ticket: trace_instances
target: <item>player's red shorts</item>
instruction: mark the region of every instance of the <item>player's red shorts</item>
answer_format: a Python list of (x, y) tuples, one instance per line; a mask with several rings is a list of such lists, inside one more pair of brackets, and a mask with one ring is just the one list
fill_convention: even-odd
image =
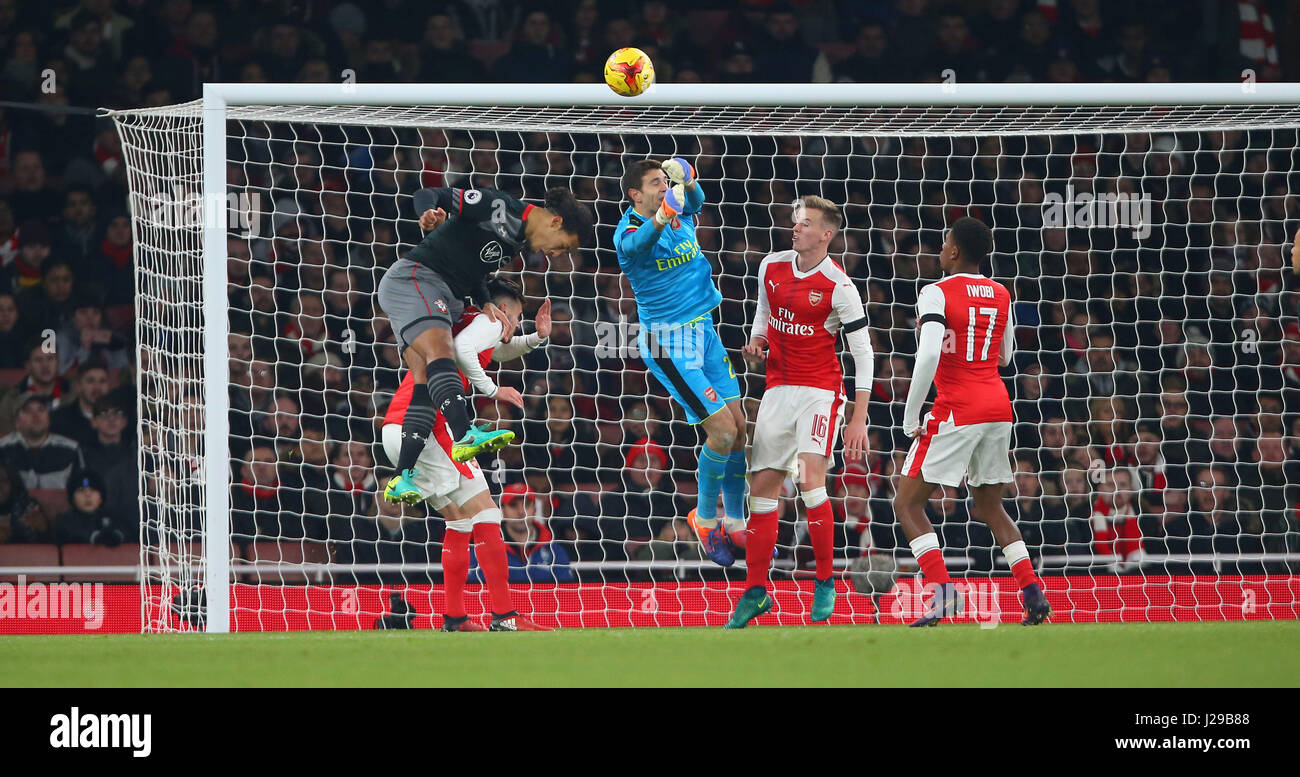
[(929, 483), (959, 487), (964, 477), (968, 486), (979, 486), (997, 483), (1008, 483), (1014, 480), (1010, 462), (1012, 422), (990, 422), (958, 425), (950, 418), (940, 422), (927, 413), (921, 427), (921, 433), (914, 441), (904, 462), (902, 474), (921, 479)]

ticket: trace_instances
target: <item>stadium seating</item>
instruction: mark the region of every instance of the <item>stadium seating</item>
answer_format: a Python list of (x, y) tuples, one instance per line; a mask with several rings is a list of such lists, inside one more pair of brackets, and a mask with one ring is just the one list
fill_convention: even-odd
[(242, 582), (287, 583), (304, 583), (311, 582), (313, 576), (302, 571), (301, 565), (305, 563), (312, 564), (329, 563), (330, 557), (327, 545), (321, 542), (288, 540), (279, 542), (257, 542), (248, 547), (243, 559), (250, 563), (279, 563), (284, 565), (280, 572), (273, 572), (235, 569), (237, 576)]
[(74, 543), (62, 546), (62, 566), (100, 566), (123, 567), (123, 571), (98, 574), (63, 575), (65, 582), (132, 582), (138, 579), (138, 567), (140, 559), (140, 550), (137, 544), (125, 544), (112, 548), (89, 544)]
[[(50, 567), (59, 566), (60, 562), (59, 548), (52, 544), (0, 544), (0, 567)], [(29, 574), (25, 576), (28, 582), (57, 582), (61, 577), (57, 574), (48, 575), (42, 574)], [(17, 583), (17, 575), (0, 575), (0, 583)]]

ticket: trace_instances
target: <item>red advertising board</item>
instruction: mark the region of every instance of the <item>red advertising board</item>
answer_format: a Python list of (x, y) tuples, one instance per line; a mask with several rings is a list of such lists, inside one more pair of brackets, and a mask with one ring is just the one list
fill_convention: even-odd
[[(1053, 622), (1117, 622), (1300, 619), (1300, 576), (1206, 576), (1079, 576), (1043, 578), (1054, 609)], [(582, 627), (721, 626), (744, 584), (645, 583), (541, 585), (514, 588), (515, 606), (545, 626)], [(387, 612), (391, 594), (400, 592), (416, 613), (414, 628), (434, 627), (445, 602), (441, 590), (427, 585), (393, 586), (234, 585), (232, 589), (232, 631), (348, 630), (373, 628), (377, 616)], [(94, 584), (0, 583), (0, 633), (136, 633), (142, 629), (141, 587), (137, 585)], [(925, 592), (909, 577), (875, 602), (872, 597), (852, 591), (846, 581), (839, 582), (840, 598), (830, 624), (900, 624), (918, 616)], [(1012, 577), (959, 581), (968, 606), (957, 622), (993, 624), (1020, 620), (1019, 594)], [(781, 581), (774, 583), (774, 611), (756, 622), (761, 625), (808, 624), (812, 595), (812, 582)], [(145, 588), (150, 600), (150, 619), (165, 619), (174, 628), (189, 628), (164, 608), (161, 588)], [(481, 586), (469, 586), (466, 601), (470, 615), (485, 615), (489, 601)]]

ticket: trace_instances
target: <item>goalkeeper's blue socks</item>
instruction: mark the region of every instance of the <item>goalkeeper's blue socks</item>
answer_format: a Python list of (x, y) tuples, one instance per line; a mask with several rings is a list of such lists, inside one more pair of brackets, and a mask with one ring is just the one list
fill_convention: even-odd
[(747, 479), (747, 464), (745, 451), (742, 449), (731, 453), (727, 461), (722, 487), (725, 516), (729, 520), (728, 531), (732, 531), (735, 527), (729, 524), (740, 521), (738, 529), (743, 529), (743, 522), (746, 516), (745, 510)]
[(717, 501), (725, 480), (729, 461), (728, 455), (715, 452), (706, 445), (702, 449), (697, 461), (697, 479), (698, 485), (696, 514), (698, 523), (703, 527), (710, 529), (716, 526)]

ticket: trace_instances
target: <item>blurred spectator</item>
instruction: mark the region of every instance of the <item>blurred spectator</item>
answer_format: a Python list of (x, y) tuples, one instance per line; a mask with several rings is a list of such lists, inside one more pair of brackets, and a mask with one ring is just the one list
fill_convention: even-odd
[(1101, 0), (1070, 0), (1069, 5), (1064, 7), (1057, 25), (1058, 35), (1077, 55), (1073, 58), (1079, 67), (1082, 80), (1094, 80), (1098, 71), (1098, 62), (1111, 55), (1114, 49), (1114, 40), (1111, 36), (1111, 26), (1104, 23)]
[(575, 73), (587, 72), (596, 74), (603, 70), (604, 58), (608, 55), (601, 47), (601, 33), (599, 0), (578, 0), (573, 16), (565, 33), (565, 44), (572, 55)]
[(868, 22), (860, 27), (856, 36), (853, 55), (840, 63), (835, 67), (836, 80), (863, 83), (894, 83), (906, 81), (909, 74), (902, 59), (893, 54), (884, 26), (877, 22)]
[(106, 396), (109, 390), (108, 370), (101, 363), (84, 363), (77, 369), (76, 400), (69, 402), (51, 414), (51, 430), (55, 433), (76, 441), (83, 449), (99, 436), (93, 425), (95, 404)]
[(59, 333), (57, 341), (60, 374), (65, 374), (87, 364), (98, 364), (107, 369), (117, 370), (126, 366), (129, 359), (124, 339), (105, 326), (103, 309), (97, 296), (83, 293), (73, 307), (72, 323)]
[(516, 0), (453, 0), (448, 6), (464, 38), (471, 41), (479, 40), (494, 41), (507, 40), (521, 20), (521, 3)]
[(68, 22), (68, 45), (62, 50), (63, 57), (71, 64), (72, 74), (70, 86), (77, 101), (86, 104), (94, 102), (97, 96), (105, 93), (111, 84), (110, 78), (112, 54), (104, 51), (103, 21), (89, 13), (84, 12), (78, 14)]
[(716, 80), (723, 83), (742, 83), (756, 80), (756, 72), (755, 61), (750, 47), (741, 41), (735, 41), (724, 52), (720, 70), (717, 75)]
[(1093, 549), (1099, 555), (1116, 557), (1112, 567), (1116, 573), (1122, 574), (1136, 569), (1136, 565), (1141, 559), (1141, 535), (1139, 530), (1136, 497), (1131, 481), (1131, 471), (1125, 468), (1109, 469), (1101, 480), (1096, 500), (1093, 505), (1092, 522), (1094, 544)]
[(525, 421), (524, 460), (530, 474), (551, 478), (552, 487), (571, 491), (576, 484), (597, 481), (596, 469), (599, 464), (596, 452), (594, 436), (588, 430), (588, 426), (582, 419), (575, 422), (573, 408), (567, 396), (553, 395), (547, 400), (545, 422)]
[(935, 51), (931, 62), (932, 72), (923, 74), (943, 79), (943, 71), (951, 69), (957, 82), (986, 81), (987, 73), (983, 57), (972, 34), (966, 17), (954, 7), (939, 11)]
[(72, 322), (74, 305), (73, 291), (76, 277), (70, 264), (60, 258), (51, 258), (42, 264), (40, 285), (29, 288), (18, 296), (18, 301), (22, 317), (30, 332), (43, 335), (48, 332), (53, 335)]
[(1004, 503), (1004, 507), (1015, 522), (1023, 537), (1032, 555), (1061, 555), (1067, 552), (1072, 544), (1087, 547), (1090, 536), (1071, 536), (1071, 527), (1067, 521), (1063, 501), (1045, 498), (1035, 462), (1030, 457), (1018, 457), (1014, 463), (1013, 498)]
[(115, 213), (110, 216), (97, 252), (78, 276), (84, 288), (100, 296), (107, 306), (133, 305), (135, 294), (132, 259), (133, 242), (130, 217), (123, 213)]
[(335, 444), (330, 468), (329, 512), (333, 515), (369, 514), (372, 509), (378, 483), (374, 473), (374, 461), (366, 444), (354, 441)]
[(73, 478), (84, 470), (84, 462), (80, 446), (73, 440), (50, 432), (50, 413), (46, 401), (38, 396), (28, 396), (19, 404), (15, 418), (15, 431), (0, 439), (0, 458), (19, 475), (27, 489), (66, 489)]
[(161, 63), (174, 99), (181, 102), (202, 97), (202, 84), (206, 82), (219, 82), (232, 80), (228, 65), (221, 59), (219, 49), (219, 30), (216, 15), (207, 10), (197, 10), (188, 18), (183, 35), (176, 37), (166, 51)]
[[(933, 7), (929, 0), (895, 0), (891, 29), (889, 35), (891, 46), (897, 56), (901, 58), (910, 72), (920, 73), (931, 69), (933, 47), (937, 22)], [(939, 78), (936, 71), (934, 77)]]
[(425, 81), (443, 83), (477, 82), (484, 80), (486, 71), (481, 62), (473, 57), (458, 36), (454, 20), (448, 12), (438, 12), (428, 17), (422, 46), (420, 78)]
[(49, 230), (43, 222), (29, 219), (18, 231), (17, 252), (13, 262), (6, 269), (8, 275), (6, 288), (20, 294), (24, 291), (38, 286), (41, 282), (41, 270), (52, 249), (52, 240)]
[[(506, 543), (510, 583), (554, 583), (573, 582), (575, 578), (569, 566), (570, 560), (562, 547), (553, 541), (553, 536), (544, 518), (538, 512), (535, 495), (524, 483), (515, 483), (506, 487), (500, 498), (501, 509), (503, 514), (502, 533)], [(472, 549), (469, 581), (482, 584), (483, 577)]]
[(119, 401), (111, 396), (105, 396), (94, 403), (92, 423), (94, 437), (81, 445), (86, 469), (103, 478), (105, 485), (105, 505), (110, 514), (123, 519), (134, 518), (138, 513), (138, 464), (133, 432), (128, 432), (128, 414)]
[(87, 543), (109, 547), (115, 547), (125, 542), (134, 541), (138, 536), (138, 526), (113, 514), (106, 506), (105, 499), (106, 487), (101, 477), (93, 472), (84, 472), (68, 485), (70, 508), (56, 519), (56, 536), (58, 544), (73, 543)]
[(54, 529), (39, 502), (31, 498), (18, 472), (6, 462), (0, 462), (0, 543), (48, 543), (54, 541)]
[(793, 9), (787, 5), (775, 7), (767, 17), (764, 36), (754, 48), (759, 53), (754, 72), (754, 80), (764, 83), (826, 83), (832, 80), (830, 64), (825, 55), (802, 39), (798, 20)]
[(66, 192), (62, 214), (63, 218), (55, 244), (54, 254), (72, 265), (75, 273), (80, 276), (90, 269), (97, 257), (97, 250), (101, 238), (96, 216), (96, 207), (89, 188), (75, 187)]
[(522, 81), (547, 83), (569, 81), (572, 73), (572, 60), (567, 48), (552, 40), (552, 24), (549, 14), (542, 10), (535, 10), (527, 14), (521, 27), (519, 36), (512, 44), (509, 52), (496, 62), (493, 69), (496, 80), (511, 83)]
[(47, 345), (53, 345), (42, 338), (36, 338), (28, 341), (26, 367), (28, 374), (19, 382), (17, 389), (22, 394), (29, 394), (43, 398), (49, 406), (56, 408), (65, 405), (72, 397), (71, 386), (67, 380), (58, 375), (58, 358)]
[(20, 326), (20, 320), (18, 308), (14, 295), (4, 290), (0, 295), (0, 369), (14, 369), (21, 368), (25, 361), (24, 347), (27, 341), (27, 335)]
[[(323, 539), (325, 527), (323, 515), (317, 514), (309, 521), (303, 521), (303, 496), (301, 490), (281, 486), (275, 450), (268, 445), (256, 444), (243, 458), (242, 472), (233, 485), (231, 501), (231, 530), (234, 541), (243, 545), (256, 540), (282, 538), (299, 539), (310, 536)], [(319, 533), (309, 535), (306, 530), (309, 526)]]

